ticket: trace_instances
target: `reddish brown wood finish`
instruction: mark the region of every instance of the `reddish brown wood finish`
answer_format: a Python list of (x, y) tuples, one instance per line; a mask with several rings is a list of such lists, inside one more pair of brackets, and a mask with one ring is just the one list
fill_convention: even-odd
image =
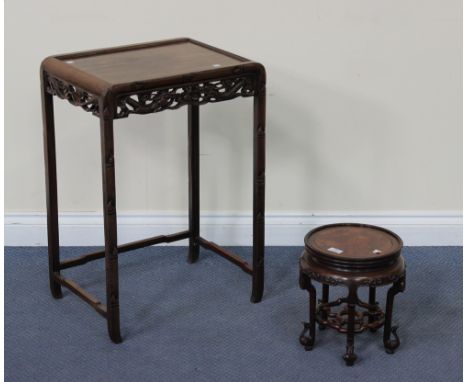
[(59, 236), (58, 213), (57, 188), (56, 153), (55, 140), (55, 129), (54, 118), (53, 99), (51, 95), (46, 92), (44, 73), (41, 73), (41, 80), (43, 124), (43, 133), (45, 165), (46, 189), (47, 219), (48, 247), (49, 271), (49, 279), (51, 292), (54, 298), (62, 298), (61, 286), (56, 280), (54, 274), (59, 272), (60, 263), (59, 250)]
[(72, 280), (68, 279), (57, 273), (55, 275), (55, 280), (67, 288), (74, 293), (79, 297), (90, 305), (100, 314), (107, 319), (107, 310), (105, 306), (95, 297), (85, 290), (82, 287)]
[[(305, 323), (299, 340), (306, 350), (312, 350), (315, 340), (315, 323), (319, 324), (319, 329), (333, 328), (347, 335), (345, 359), (347, 365), (352, 366), (357, 358), (354, 351), (354, 335), (368, 329), (374, 331), (384, 325), (383, 343), (387, 352), (392, 353), (399, 345), (399, 339), (396, 333), (396, 327), (392, 327), (393, 300), (395, 295), (405, 290), (405, 263), (400, 254), (403, 244), (400, 238), (392, 232), (379, 227), (357, 224), (335, 224), (321, 227), (308, 233), (305, 238), (305, 249), (300, 260), (300, 288), (308, 290), (310, 301), (309, 322)], [(379, 307), (376, 297), (376, 287), (389, 284), (393, 284), (388, 292), (385, 314)], [(329, 302), (329, 285), (345, 285), (348, 289), (348, 296)], [(316, 293), (312, 280), (323, 284), (322, 298), (316, 307)], [(369, 287), (368, 303), (361, 301), (358, 296), (358, 287)], [(333, 312), (332, 308), (339, 306), (346, 303), (345, 308), (340, 312)], [(357, 307), (364, 308), (364, 311), (359, 311)], [(375, 249), (379, 250), (376, 254)]]
[[(78, 100), (73, 99), (73, 92), (86, 93), (94, 98), (94, 103), (98, 103), (99, 98), (105, 97), (114, 102), (113, 108), (107, 111), (115, 118), (120, 118), (116, 109), (118, 103), (116, 98), (134, 94), (139, 94), (158, 89), (173, 88), (201, 84), (212, 81), (218, 81), (222, 79), (236, 78), (259, 79), (258, 86), (265, 85), (265, 68), (260, 64), (191, 39), (176, 39), (166, 41), (127, 46), (48, 57), (42, 62), (42, 71), (47, 73), (48, 77), (59, 80), (67, 86), (73, 86), (72, 94), (56, 93), (76, 105)], [(129, 77), (123, 77), (123, 81), (117, 81), (122, 75), (121, 69), (110, 58), (112, 54), (126, 54), (126, 63), (123, 67), (128, 68), (131, 62), (133, 69)], [(203, 62), (198, 56), (196, 64), (192, 67), (188, 66), (194, 55), (187, 54), (185, 48), (187, 44), (198, 48), (208, 56)], [(171, 55), (166, 57), (166, 64), (163, 68), (158, 63), (159, 56), (157, 47), (166, 47), (173, 45)], [(190, 99), (180, 105), (205, 103), (205, 100)], [(260, 90), (252, 87), (251, 92), (242, 96), (252, 96)], [(73, 64), (86, 59), (88, 63), (85, 67)], [(215, 102), (226, 99), (220, 93), (217, 99), (206, 102)], [(146, 56), (141, 52), (154, 51), (152, 56)], [(151, 74), (155, 77), (149, 78), (149, 68), (154, 68)], [(140, 80), (128, 81), (140, 77)], [(98, 76), (104, 74), (106, 79)], [(101, 57), (108, 57), (105, 61)], [(148, 64), (154, 62), (153, 67)], [(87, 66), (91, 71), (85, 70)]]
[(90, 74), (104, 81), (112, 86), (119, 85), (123, 83), (132, 83), (136, 81), (159, 80), (182, 75), (193, 72), (209, 71), (221, 67), (231, 67), (244, 63), (246, 59), (238, 59), (228, 55), (217, 52), (190, 41), (182, 41), (160, 46), (149, 46), (139, 50), (135, 55), (136, 49), (126, 50), (110, 53), (95, 54), (91, 56), (61, 59), (79, 70)]
[[(101, 151), (103, 196), (104, 226), (105, 246), (106, 288), (107, 308), (107, 320), (109, 336), (113, 342), (118, 343), (122, 341), (120, 330), (119, 297), (118, 266), (117, 229), (116, 199), (115, 186), (115, 168), (114, 149), (113, 120), (104, 113), (102, 113), (100, 118), (101, 126)], [(105, 110), (105, 101), (101, 101), (101, 110)]]
[[(122, 245), (118, 245), (118, 252), (119, 254), (145, 247), (162, 243), (169, 243), (189, 238), (191, 232), (187, 231), (183, 231), (168, 235), (161, 235), (128, 243)], [(76, 258), (65, 260), (61, 262), (59, 267), (61, 270), (73, 267), (78, 265), (82, 265), (94, 260), (100, 259), (105, 257), (105, 250), (82, 255)]]
[(311, 257), (314, 261), (319, 262), (330, 267), (347, 271), (358, 271), (375, 269), (390, 265), (396, 262), (400, 254), (402, 246), (402, 241), (400, 237), (394, 233), (383, 228), (364, 224), (346, 223), (339, 223), (322, 226), (309, 232), (304, 239), (305, 243), (305, 249), (312, 255)]
[[(261, 302), (264, 282), (265, 134), (265, 94), (266, 74), (262, 65), (239, 56), (188, 38), (170, 40), (47, 57), (42, 63), (41, 71), (44, 129), (44, 144), (46, 171), (50, 288), (54, 297), (61, 298), (61, 286), (65, 286), (92, 306), (107, 319), (109, 336), (115, 344), (121, 342), (119, 308), (118, 253), (162, 242), (169, 242), (189, 238), (188, 262), (194, 262), (198, 259), (200, 245), (215, 252), (253, 276), (251, 302)], [(183, 107), (188, 106), (189, 196), (189, 230), (171, 235), (163, 235), (117, 246), (117, 233), (113, 120), (119, 118), (125, 118), (132, 114), (146, 114)], [(246, 261), (213, 243), (200, 238), (199, 151), (199, 105), (229, 100), (237, 97), (254, 97), (253, 217), (253, 260), (251, 265)], [(100, 118), (105, 246), (104, 250), (60, 262), (59, 251), (56, 164), (53, 107), (52, 99), (54, 95), (84, 109)], [(106, 272), (106, 308), (95, 298), (74, 282), (60, 275), (59, 271), (83, 264), (105, 256)]]
[(221, 247), (215, 243), (209, 241), (201, 237), (198, 240), (200, 245), (207, 249), (211, 250), (216, 253), (223, 257), (232, 263), (238, 266), (245, 272), (249, 274), (253, 274), (252, 266), (245, 260), (239, 256), (232, 253), (224, 248)]

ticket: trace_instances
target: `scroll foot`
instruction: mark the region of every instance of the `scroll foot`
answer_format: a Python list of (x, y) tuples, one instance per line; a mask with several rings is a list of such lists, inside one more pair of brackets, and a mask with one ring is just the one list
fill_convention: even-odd
[(303, 322), (304, 328), (299, 338), (299, 341), (306, 351), (311, 351), (313, 348), (315, 340), (311, 337), (305, 334), (308, 330), (309, 332), (311, 328), (311, 324), (309, 323)]

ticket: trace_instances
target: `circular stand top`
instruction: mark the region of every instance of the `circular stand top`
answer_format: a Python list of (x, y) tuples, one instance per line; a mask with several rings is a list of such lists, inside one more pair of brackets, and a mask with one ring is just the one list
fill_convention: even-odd
[(370, 225), (350, 223), (341, 223), (322, 226), (309, 232), (305, 237), (305, 249), (309, 254), (308, 259), (329, 267), (344, 271), (351, 271), (368, 270), (388, 267), (395, 263), (400, 255), (403, 243), (400, 237), (392, 232), (383, 228)]

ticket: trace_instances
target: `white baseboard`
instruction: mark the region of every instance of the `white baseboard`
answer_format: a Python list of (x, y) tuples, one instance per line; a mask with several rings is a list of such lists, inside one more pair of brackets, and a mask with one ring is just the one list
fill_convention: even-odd
[[(407, 246), (462, 246), (462, 214), (455, 211), (418, 212), (410, 211), (394, 212), (379, 211), (377, 212), (353, 212), (287, 213), (283, 212), (267, 214), (265, 219), (266, 237), (266, 246), (303, 246), (303, 236), (311, 229), (321, 225), (339, 222), (357, 222), (378, 225), (389, 229), (400, 235)], [(119, 213), (118, 218), (118, 230), (119, 244), (152, 236), (177, 232), (187, 229), (187, 215), (175, 213)], [(201, 214), (201, 236), (222, 245), (249, 246), (252, 238), (251, 219), (250, 214), (228, 213), (218, 213), (214, 214)], [(60, 246), (103, 246), (103, 221), (101, 213), (64, 213), (59, 216), (60, 226)], [(5, 213), (5, 246), (47, 246), (46, 217), (44, 213)], [(186, 245), (188, 241), (184, 240), (171, 245)]]

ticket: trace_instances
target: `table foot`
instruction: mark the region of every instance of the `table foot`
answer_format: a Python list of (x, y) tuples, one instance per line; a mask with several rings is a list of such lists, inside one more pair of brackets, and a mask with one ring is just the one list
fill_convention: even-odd
[(263, 296), (264, 288), (264, 270), (263, 265), (261, 266), (257, 265), (257, 266), (253, 265), (252, 284), (251, 298), (250, 299), (251, 303), (257, 303), (261, 302)]
[(304, 328), (299, 338), (299, 341), (306, 351), (311, 351), (313, 348), (315, 340), (315, 338), (310, 336), (306, 335), (307, 331), (311, 332), (311, 325), (315, 325), (312, 323), (303, 322)]
[(187, 261), (189, 264), (193, 264), (197, 262), (199, 258), (199, 247), (198, 245), (196, 246), (189, 246), (188, 256), (187, 257)]
[[(305, 347), (305, 350), (312, 350), (313, 345), (315, 341), (315, 333), (316, 311), (316, 290), (309, 277), (305, 273), (300, 273), (299, 282), (300, 288), (309, 291), (309, 322), (304, 322), (304, 328), (301, 334), (300, 339), (301, 344)], [(309, 336), (304, 335), (309, 330)]]
[(386, 353), (389, 354), (393, 354), (400, 344), (400, 341), (398, 336), (396, 332), (398, 328), (398, 326), (393, 326), (391, 329), (391, 334), (395, 338), (391, 339), (389, 338), (384, 340), (384, 344)]
[(117, 333), (111, 332), (110, 328), (109, 331), (109, 336), (112, 342), (116, 344), (122, 343), (123, 341), (121, 336), (120, 333)]
[[(405, 275), (398, 280), (398, 281), (394, 283), (392, 287), (388, 290), (387, 295), (384, 330), (383, 339), (384, 346), (388, 354), (392, 354), (400, 344), (399, 338), (396, 332), (398, 327), (396, 326), (392, 326), (392, 318), (394, 299), (395, 295), (405, 290)], [(395, 338), (391, 339), (392, 335)]]
[(63, 296), (60, 284), (51, 281), (50, 288), (53, 298), (57, 299), (61, 299)]
[(347, 351), (343, 358), (345, 361), (347, 366), (353, 366), (355, 361), (357, 360), (357, 357), (355, 353), (354, 352), (354, 348), (347, 348)]
[(262, 298), (262, 296), (255, 295), (254, 292), (251, 296), (250, 301), (252, 303), (257, 303), (261, 302)]

